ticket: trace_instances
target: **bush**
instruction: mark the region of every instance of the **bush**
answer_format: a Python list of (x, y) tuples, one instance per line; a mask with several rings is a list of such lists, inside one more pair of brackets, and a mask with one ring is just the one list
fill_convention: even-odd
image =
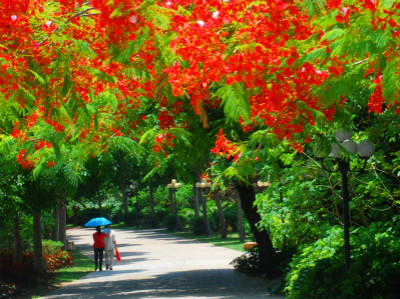
[(285, 267), (285, 263), (290, 257), (291, 253), (285, 253), (277, 252), (269, 256), (261, 257), (259, 251), (255, 248), (236, 258), (230, 263), (237, 270), (243, 273), (250, 275), (265, 276), (271, 279), (277, 278), (282, 275), (281, 268)]
[(16, 285), (14, 284), (10, 284), (4, 283), (0, 281), (0, 298), (9, 298), (13, 296), (15, 294), (16, 290)]
[(176, 218), (174, 214), (170, 214), (166, 216), (164, 220), (164, 224), (167, 229), (168, 230), (172, 232), (176, 230)]
[(206, 228), (204, 222), (204, 218), (201, 216), (196, 216), (192, 221), (191, 228), (192, 232), (196, 235), (204, 235), (206, 232)]
[(120, 210), (114, 209), (116, 210), (112, 210), (108, 219), (114, 224), (117, 224), (121, 222), (122, 221), (124, 221), (121, 218), (122, 211)]
[[(97, 208), (86, 208), (88, 209), (83, 209), (78, 212), (77, 219), (77, 225), (82, 226), (84, 226), (90, 219), (94, 218), (99, 217), (99, 209)], [(70, 219), (69, 221), (71, 221)]]
[(53, 273), (54, 271), (64, 267), (68, 267), (72, 266), (72, 257), (69, 252), (63, 250), (60, 248), (64, 245), (60, 242), (56, 242), (49, 240), (43, 240), (43, 256), (46, 272)]
[(120, 215), (120, 220), (124, 222), (126, 226), (138, 226), (139, 224), (139, 219), (137, 213), (134, 211), (129, 211), (131, 212), (124, 213)]
[(238, 231), (238, 220), (237, 209), (234, 207), (229, 207), (224, 210), (224, 215), (226, 223), (226, 225), (229, 231), (236, 232)]
[(144, 216), (144, 218), (142, 220), (142, 225), (147, 228), (157, 228), (159, 226), (160, 220), (158, 216), (156, 215), (146, 215), (148, 216)]
[(290, 264), (290, 271), (287, 277), (285, 290), (289, 299), (308, 298), (398, 298), (400, 294), (399, 284), (400, 270), (400, 246), (398, 242), (398, 236), (393, 233), (390, 228), (386, 229), (373, 224), (368, 228), (359, 228), (351, 234), (352, 252), (352, 264), (347, 272), (344, 268), (344, 260), (343, 229), (336, 227), (327, 232), (325, 237), (304, 248), (293, 260)]

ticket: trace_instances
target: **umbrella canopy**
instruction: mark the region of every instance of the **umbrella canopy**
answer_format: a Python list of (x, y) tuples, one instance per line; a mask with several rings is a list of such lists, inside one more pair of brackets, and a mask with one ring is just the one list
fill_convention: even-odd
[(93, 227), (106, 225), (111, 224), (111, 221), (103, 217), (98, 217), (100, 218), (94, 218), (88, 221), (85, 225), (87, 227)]

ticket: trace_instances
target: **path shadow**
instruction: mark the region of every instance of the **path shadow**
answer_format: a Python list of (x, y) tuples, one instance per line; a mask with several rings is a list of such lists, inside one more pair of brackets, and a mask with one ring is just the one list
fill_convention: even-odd
[[(82, 282), (79, 286), (70, 287), (66, 286), (45, 298), (73, 298), (102, 299), (115, 298), (119, 299), (136, 298), (178, 298), (182, 297), (199, 298), (242, 299), (256, 298), (260, 299), (269, 295), (267, 288), (267, 281), (260, 278), (248, 277), (230, 269), (210, 269), (208, 270), (200, 270), (172, 272), (165, 274), (155, 275), (143, 279), (131, 280), (108, 281), (93, 285), (93, 281), (86, 283)], [(110, 276), (117, 274), (123, 274), (132, 273), (132, 271), (142, 271), (139, 269), (134, 270), (120, 271), (110, 271), (103, 273), (96, 273), (99, 277), (103, 274)]]

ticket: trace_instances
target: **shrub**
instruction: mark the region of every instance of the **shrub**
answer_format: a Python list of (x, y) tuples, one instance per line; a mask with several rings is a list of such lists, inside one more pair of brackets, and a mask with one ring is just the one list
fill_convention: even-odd
[(120, 215), (120, 220), (124, 222), (126, 226), (138, 226), (139, 224), (139, 219), (137, 213), (134, 211), (129, 211), (131, 212), (124, 213)]
[(77, 216), (77, 225), (83, 226), (84, 225), (91, 219), (94, 218), (99, 217), (99, 209), (97, 208), (86, 208), (88, 209), (84, 209), (80, 210)]
[(304, 248), (293, 260), (290, 264), (290, 271), (287, 277), (285, 290), (289, 299), (308, 298), (398, 298), (400, 294), (399, 284), (400, 270), (400, 246), (398, 242), (398, 236), (393, 233), (390, 228), (384, 228), (372, 223), (369, 228), (358, 228), (351, 234), (352, 252), (352, 263), (349, 270), (345, 272), (344, 265), (343, 230), (337, 226), (326, 233), (325, 237)]
[(31, 251), (24, 251), (21, 257), (21, 262), (17, 263), (14, 263), (13, 258), (14, 250), (0, 251), (0, 298), (9, 298), (12, 296), (22, 294), (24, 290), (31, 289), (38, 285), (43, 283), (46, 284), (52, 281), (54, 277), (54, 271), (63, 267), (72, 266), (72, 257), (68, 252), (61, 249), (63, 245), (62, 243), (49, 240), (43, 240), (43, 257), (46, 273), (40, 274), (35, 271), (33, 265), (33, 255)]
[(157, 228), (159, 226), (160, 220), (158, 216), (156, 215), (146, 215), (142, 220), (142, 224), (144, 227), (153, 228)]
[(237, 228), (238, 222), (237, 209), (233, 207), (229, 207), (224, 210), (224, 215), (226, 223), (226, 225), (229, 231), (236, 232), (238, 231), (238, 226)]
[(0, 298), (9, 298), (13, 296), (15, 294), (16, 290), (16, 285), (14, 284), (10, 284), (4, 283), (0, 281)]
[[(33, 266), (33, 256), (31, 252), (27, 251), (22, 254), (21, 258), (21, 262), (17, 263), (13, 263), (13, 253), (12, 249), (7, 251), (0, 251), (0, 281), (7, 285), (15, 285), (16, 290), (26, 288), (30, 288), (37, 284), (38, 280), (38, 276), (35, 272)], [(4, 287), (7, 288), (7, 286)]]
[(117, 224), (121, 222), (122, 220), (123, 222), (121, 215), (122, 211), (118, 210), (112, 210), (112, 212), (110, 214), (109, 219), (113, 224)]
[(44, 239), (43, 241), (42, 239), (42, 247), (43, 255), (48, 254), (54, 254), (58, 252), (63, 247), (63, 243), (59, 241), (56, 241)]
[(272, 279), (279, 277), (282, 273), (281, 268), (285, 266), (285, 263), (288, 259), (288, 254), (290, 257), (290, 253), (285, 253), (277, 252), (269, 256), (261, 257), (259, 251), (255, 248), (236, 258), (230, 263), (237, 270), (245, 274), (261, 276), (262, 275)]
[(204, 222), (204, 218), (201, 216), (196, 216), (198, 217), (194, 217), (194, 218), (192, 221), (191, 227), (192, 231), (195, 235), (204, 235), (206, 232), (206, 228)]
[(174, 214), (170, 214), (166, 216), (164, 220), (164, 224), (167, 229), (167, 230), (171, 231), (175, 231), (176, 229), (176, 218)]

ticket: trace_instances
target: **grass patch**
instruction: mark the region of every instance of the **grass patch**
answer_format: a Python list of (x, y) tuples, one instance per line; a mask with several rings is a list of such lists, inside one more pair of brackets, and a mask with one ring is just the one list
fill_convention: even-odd
[[(168, 233), (174, 234), (178, 236), (184, 237), (190, 239), (194, 239), (200, 241), (200, 242), (209, 243), (219, 246), (239, 251), (243, 252), (247, 252), (243, 247), (244, 242), (240, 242), (240, 238), (238, 233), (228, 233), (228, 234), (227, 238), (221, 238), (219, 234), (217, 233), (213, 233), (210, 237), (193, 235), (195, 234), (188, 232), (175, 232), (173, 233), (166, 231)], [(251, 239), (247, 238), (246, 237), (245, 242), (252, 241)]]
[(59, 269), (61, 270), (56, 271), (56, 275), (55, 280), (56, 284), (61, 284), (67, 282), (71, 282), (84, 276), (93, 271), (94, 265), (93, 260), (76, 250), (70, 252), (72, 256), (73, 267), (65, 268)]

